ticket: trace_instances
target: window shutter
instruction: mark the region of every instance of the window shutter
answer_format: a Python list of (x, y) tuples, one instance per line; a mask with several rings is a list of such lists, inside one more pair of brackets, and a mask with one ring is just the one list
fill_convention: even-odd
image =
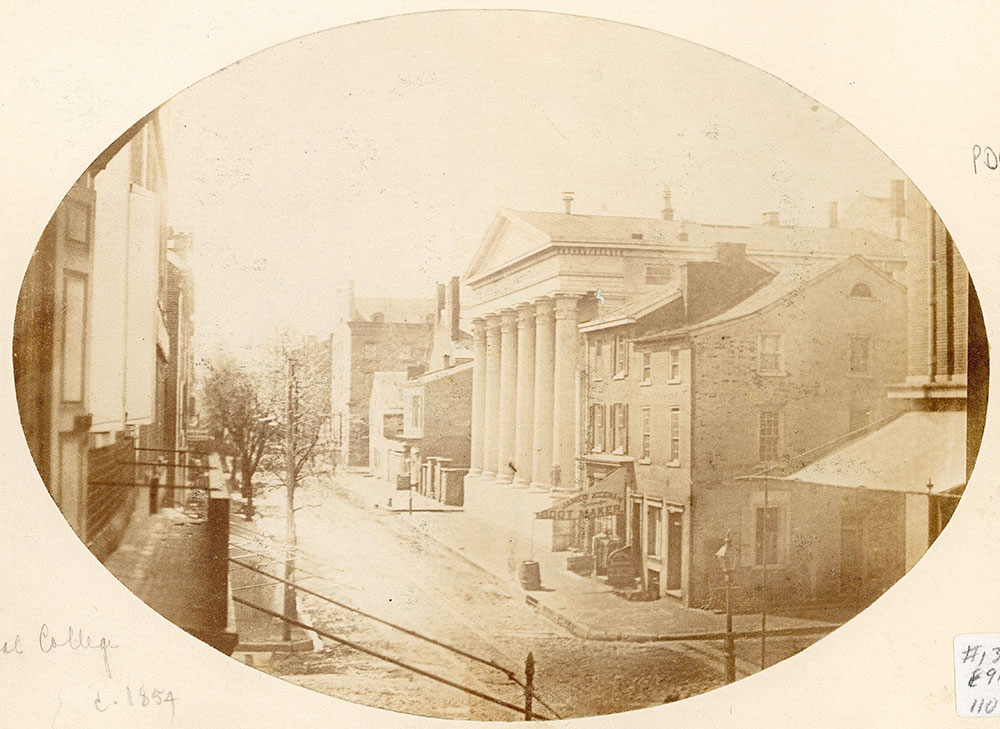
[(623, 409), (624, 434), (623, 453), (628, 455), (629, 451), (629, 422), (628, 403), (620, 405)]
[(615, 426), (615, 421), (617, 404), (612, 404), (608, 410), (608, 416), (605, 420), (606, 446), (606, 451), (613, 451), (615, 446), (614, 440)]

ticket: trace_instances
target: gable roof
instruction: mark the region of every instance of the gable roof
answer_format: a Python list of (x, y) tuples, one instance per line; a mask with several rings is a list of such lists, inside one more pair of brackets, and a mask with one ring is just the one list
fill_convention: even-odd
[(790, 266), (780, 270), (768, 281), (733, 306), (721, 313), (694, 324), (660, 332), (637, 338), (635, 342), (648, 342), (679, 335), (698, 332), (735, 321), (762, 311), (776, 304), (793, 294), (837, 271), (859, 263), (867, 267), (900, 289), (905, 289), (902, 285), (875, 267), (862, 256), (856, 255), (842, 260), (821, 260), (802, 265)]

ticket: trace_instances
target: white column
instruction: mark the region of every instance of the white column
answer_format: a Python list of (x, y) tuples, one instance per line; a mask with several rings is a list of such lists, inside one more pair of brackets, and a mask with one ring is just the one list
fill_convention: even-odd
[(500, 391), (499, 412), (499, 443), (497, 467), (497, 483), (510, 483), (513, 479), (513, 472), (510, 466), (514, 459), (516, 419), (517, 375), (517, 313), (512, 309), (505, 309), (501, 313)]
[(500, 396), (500, 317), (492, 314), (486, 317), (486, 373), (484, 429), (483, 467), (482, 476), (487, 479), (496, 476), (496, 468), (498, 460), (498, 435)]
[(517, 335), (518, 351), (517, 364), (515, 456), (514, 464), (517, 469), (514, 481), (517, 486), (529, 486), (532, 474), (532, 458), (533, 436), (535, 357), (535, 323), (534, 306), (530, 304), (522, 304), (516, 307), (518, 315), (518, 326)]
[(469, 476), (479, 476), (483, 470), (486, 388), (486, 324), (484, 319), (477, 318), (472, 321), (473, 331), (473, 370), (470, 457)]
[(553, 415), (554, 337), (553, 301), (547, 298), (543, 298), (536, 301), (535, 322), (534, 422), (533, 426), (532, 467), (531, 486), (536, 489), (549, 490), (551, 486)]
[(578, 347), (577, 296), (557, 294), (555, 298), (555, 353), (553, 399), (553, 463), (560, 468), (560, 480), (556, 487), (559, 491), (573, 491), (575, 486), (576, 374)]

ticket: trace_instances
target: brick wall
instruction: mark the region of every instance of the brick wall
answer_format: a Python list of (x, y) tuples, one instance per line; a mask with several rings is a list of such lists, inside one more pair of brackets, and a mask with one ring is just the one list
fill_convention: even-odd
[(351, 358), (347, 466), (368, 466), (369, 456), (369, 403), (373, 374), (382, 371), (406, 371), (408, 367), (426, 365), (432, 342), (432, 324), (411, 324), (388, 322), (350, 322), (350, 352)]

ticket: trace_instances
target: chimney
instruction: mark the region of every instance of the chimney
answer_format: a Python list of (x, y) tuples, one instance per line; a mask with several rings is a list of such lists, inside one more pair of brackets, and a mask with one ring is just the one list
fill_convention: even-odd
[(446, 308), (448, 315), (448, 322), (450, 338), (454, 341), (458, 339), (460, 330), (460, 280), (458, 276), (454, 276), (449, 280), (447, 295)]
[(440, 322), (442, 317), (442, 313), (446, 306), (446, 286), (442, 283), (438, 283), (436, 290), (436, 321)]
[(780, 227), (780, 216), (778, 211), (774, 211), (763, 212), (763, 225), (775, 227)]
[(666, 186), (663, 193), (664, 207), (661, 212), (662, 219), (666, 221), (672, 221), (674, 218), (674, 211), (671, 202), (671, 191), (669, 186)]
[(839, 217), (838, 204), (835, 200), (829, 203), (828, 224), (831, 229), (839, 227)]
[(574, 199), (573, 197), (574, 193), (571, 191), (561, 193), (563, 194), (562, 200), (564, 201), (565, 209), (565, 214), (571, 214), (571, 206)]

